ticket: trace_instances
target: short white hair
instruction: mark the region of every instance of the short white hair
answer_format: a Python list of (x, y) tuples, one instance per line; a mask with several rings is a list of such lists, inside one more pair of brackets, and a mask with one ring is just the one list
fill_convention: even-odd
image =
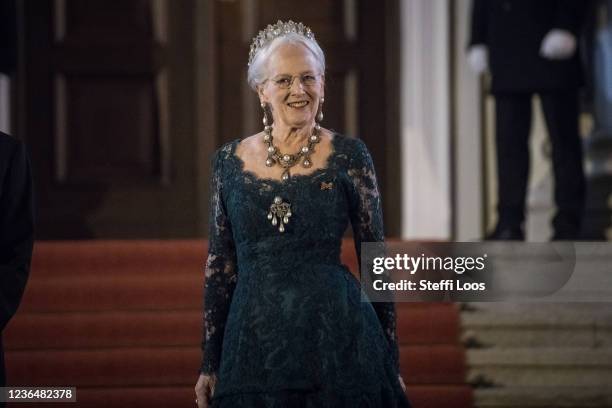
[(256, 53), (248, 70), (247, 78), (249, 86), (256, 91), (258, 86), (262, 84), (267, 78), (266, 65), (271, 55), (281, 46), (286, 44), (301, 45), (305, 46), (313, 55), (319, 66), (320, 72), (323, 75), (325, 71), (325, 57), (323, 52), (316, 40), (307, 38), (297, 33), (291, 32), (276, 38), (264, 46)]

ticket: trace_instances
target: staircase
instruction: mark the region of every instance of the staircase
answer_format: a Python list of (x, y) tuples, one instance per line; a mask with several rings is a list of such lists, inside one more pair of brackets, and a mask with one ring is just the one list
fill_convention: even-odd
[[(193, 389), (201, 356), (199, 345), (201, 339), (203, 270), (206, 242), (193, 241), (104, 241), (42, 242), (36, 244), (32, 271), (21, 308), (4, 333), (8, 381), (10, 385), (33, 386), (77, 386), (77, 403), (53, 404), (53, 407), (87, 407), (171, 408), (195, 406)], [(401, 350), (401, 370), (408, 387), (408, 395), (416, 408), (466, 408), (472, 405), (471, 387), (465, 384), (465, 355), (459, 337), (459, 310), (454, 304), (398, 304), (398, 332)], [(347, 240), (343, 248), (343, 261), (355, 271), (356, 263), (352, 242)], [(18, 408), (41, 405), (20, 403)]]
[(415, 408), (453, 408), (472, 407), (472, 389), (465, 381), (466, 375), (465, 352), (460, 342), (459, 309), (455, 304), (447, 303), (397, 303), (397, 314), (398, 335), (400, 346), (400, 369), (407, 384), (408, 395)]
[(612, 307), (611, 303), (578, 303), (554, 304), (550, 303), (504, 304), (475, 303), (470, 305), (461, 314), (464, 341), (467, 346), (468, 379), (475, 387), (474, 406), (478, 408), (505, 408), (612, 407)]
[[(48, 242), (36, 244), (31, 275), (20, 310), (4, 334), (8, 382), (12, 385), (59, 386), (77, 386), (77, 403), (53, 404), (54, 407), (194, 407), (193, 391), (200, 359), (199, 343), (201, 335), (202, 267), (205, 247), (202, 241), (138, 242), (89, 241), (85, 242)], [(17, 404), (21, 408), (29, 404)]]

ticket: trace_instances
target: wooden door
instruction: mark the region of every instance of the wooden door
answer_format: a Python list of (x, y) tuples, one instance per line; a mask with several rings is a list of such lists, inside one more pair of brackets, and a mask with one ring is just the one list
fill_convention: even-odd
[(200, 224), (195, 197), (194, 151), (192, 95), (192, 0), (173, 2), (162, 0), (37, 0), (23, 2), (24, 60), (20, 77), (23, 85), (22, 110), (19, 132), (31, 148), (37, 199), (37, 237), (42, 238), (153, 238), (194, 236)]

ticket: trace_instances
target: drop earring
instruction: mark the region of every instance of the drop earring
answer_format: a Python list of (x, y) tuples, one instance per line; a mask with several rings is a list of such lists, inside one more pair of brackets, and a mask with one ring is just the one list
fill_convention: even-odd
[(268, 110), (267, 105), (265, 102), (261, 102), (261, 104), (260, 105), (263, 111), (263, 117), (262, 121), (264, 126), (267, 131), (271, 126), (271, 121), (268, 114)]
[(316, 116), (316, 119), (318, 123), (322, 122), (324, 117), (323, 112), (323, 107), (324, 99), (323, 96), (320, 100), (319, 106), (318, 108), (318, 112)]

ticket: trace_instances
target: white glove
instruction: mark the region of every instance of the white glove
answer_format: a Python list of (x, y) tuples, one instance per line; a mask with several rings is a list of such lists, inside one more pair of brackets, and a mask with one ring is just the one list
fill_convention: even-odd
[(542, 42), (540, 50), (540, 55), (545, 58), (553, 60), (559, 60), (568, 59), (572, 57), (576, 51), (576, 37), (571, 32), (561, 29), (553, 29), (547, 33)]
[(488, 48), (484, 45), (474, 45), (469, 48), (467, 57), (468, 63), (473, 71), (477, 74), (481, 74), (488, 69)]

